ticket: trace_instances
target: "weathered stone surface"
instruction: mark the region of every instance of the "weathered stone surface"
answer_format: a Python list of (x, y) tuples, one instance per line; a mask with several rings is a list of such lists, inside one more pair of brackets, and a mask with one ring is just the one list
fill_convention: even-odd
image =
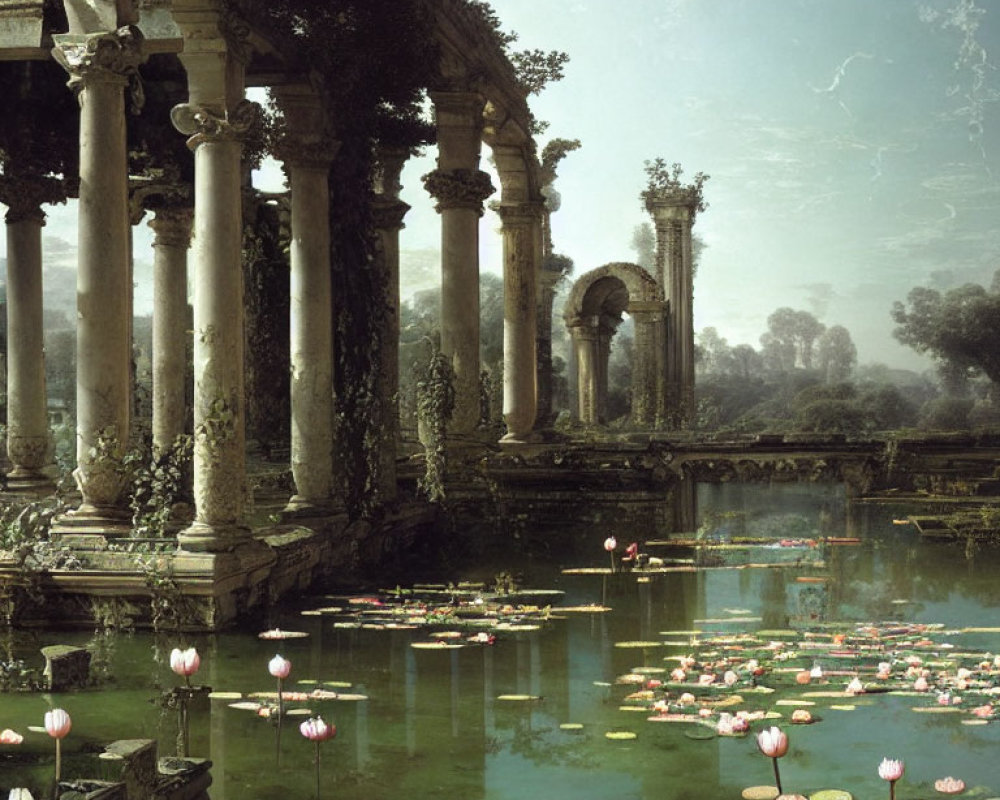
[(0, 48), (41, 47), (43, 16), (43, 0), (0, 0)]
[(117, 740), (106, 746), (105, 753), (112, 758), (105, 763), (114, 763), (114, 758), (121, 759), (121, 770), (120, 779), (125, 784), (127, 800), (144, 800), (155, 796), (158, 779), (157, 741), (148, 739)]
[(91, 654), (88, 650), (79, 647), (66, 645), (55, 645), (42, 648), (41, 652), (46, 661), (44, 672), (49, 690), (58, 692), (86, 687), (89, 683)]

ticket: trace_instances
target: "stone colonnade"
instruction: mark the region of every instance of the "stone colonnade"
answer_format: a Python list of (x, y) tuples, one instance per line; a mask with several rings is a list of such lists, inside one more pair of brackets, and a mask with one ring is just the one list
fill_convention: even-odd
[[(184, 430), (185, 331), (194, 328), (194, 522), (177, 537), (183, 550), (213, 552), (232, 550), (252, 539), (244, 519), (246, 492), (241, 186), (243, 144), (259, 110), (244, 98), (246, 68), (251, 56), (246, 30), (209, 0), (172, 0), (171, 15), (184, 40), (179, 56), (188, 78), (188, 100), (174, 107), (170, 119), (194, 155), (193, 209), (173, 196), (153, 204), (154, 262), (153, 440), (158, 450), (167, 450)], [(128, 2), (100, 8), (102, 13), (73, 13), (76, 0), (67, 0), (71, 31), (54, 36), (53, 56), (67, 71), (80, 105), (80, 155), (77, 386), (77, 479), (83, 503), (57, 521), (57, 532), (117, 535), (129, 527), (123, 464), (131, 425), (131, 247), (125, 126), (126, 88), (136, 88), (138, 67), (148, 55)], [(282, 153), (291, 187), (291, 255), (292, 471), (296, 487), (288, 510), (310, 513), (334, 510), (332, 352), (327, 170), (338, 147), (324, 136), (322, 108), (307, 85), (290, 83), (275, 90), (289, 127)], [(473, 435), (479, 418), (478, 227), (485, 199), (494, 191), (488, 175), (478, 169), (486, 100), (478, 91), (432, 92), (439, 134), (438, 168), (424, 179), (442, 217), (442, 350), (451, 357), (457, 377), (458, 406), (451, 430), (460, 438)], [(529, 139), (508, 135), (495, 145), (503, 154), (501, 171), (506, 309), (504, 410), (512, 441), (529, 438), (536, 421), (536, 295), (542, 246), (541, 201), (533, 181)], [(11, 417), (7, 445), (15, 467), (10, 478), (42, 483), (48, 437), (41, 342), (41, 212), (37, 201), (30, 210), (12, 206), (7, 218), (10, 263)], [(408, 153), (383, 150), (379, 155), (382, 181), (374, 199), (380, 266), (386, 274), (388, 312), (379, 378), (386, 415), (383, 427), (381, 489), (388, 500), (395, 494), (399, 233), (407, 206), (399, 200), (399, 174)], [(187, 274), (193, 281), (193, 323), (187, 322)]]

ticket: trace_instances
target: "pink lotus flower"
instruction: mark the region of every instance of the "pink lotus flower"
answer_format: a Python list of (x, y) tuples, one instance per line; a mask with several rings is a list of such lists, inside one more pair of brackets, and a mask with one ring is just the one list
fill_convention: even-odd
[(732, 731), (735, 733), (739, 733), (747, 731), (749, 727), (748, 721), (745, 717), (737, 716), (732, 720)]
[(698, 684), (701, 686), (708, 686), (714, 683), (715, 679), (715, 675), (711, 673), (704, 673), (699, 675), (698, 680)]
[(937, 791), (946, 794), (956, 794), (964, 791), (965, 787), (964, 781), (949, 776), (935, 781), (934, 786)]
[(686, 677), (686, 673), (682, 668), (676, 668), (670, 672), (670, 676), (671, 680), (675, 682), (684, 682)]
[(268, 668), (271, 675), (279, 679), (287, 678), (290, 673), (291, 667), (291, 662), (279, 655), (275, 655), (268, 664)]
[(604, 542), (604, 549), (608, 552), (613, 552), (617, 547), (617, 540), (613, 536), (607, 538)]
[(684, 692), (686, 693), (682, 693), (678, 699), (678, 704), (683, 705), (681, 706), (692, 705), (695, 703), (695, 699), (694, 695), (688, 692)]
[(926, 692), (929, 688), (929, 684), (927, 680), (924, 676), (920, 676), (914, 681), (913, 686), (913, 690), (919, 692)]
[(730, 687), (736, 684), (738, 680), (738, 677), (735, 671), (731, 670), (727, 670), (724, 674), (723, 679), (725, 685)]
[(623, 560), (626, 561), (632, 561), (636, 559), (638, 555), (638, 546), (637, 542), (632, 542), (627, 546)]
[(171, 651), (170, 658), (170, 666), (172, 671), (186, 679), (197, 672), (200, 667), (200, 657), (195, 648), (188, 648), (184, 650), (175, 648)]
[(23, 736), (10, 729), (4, 729), (0, 734), (0, 744), (20, 745), (23, 741)]
[(44, 727), (49, 736), (58, 740), (63, 738), (70, 732), (72, 723), (69, 715), (65, 710), (56, 708), (45, 713), (44, 718)]
[(334, 738), (337, 732), (336, 726), (325, 722), (321, 717), (317, 717), (308, 719), (300, 724), (300, 733), (306, 738), (312, 741), (318, 742)]
[(988, 718), (993, 716), (993, 707), (990, 703), (985, 705), (979, 706), (971, 709), (971, 713), (976, 716), (982, 718)]
[(878, 773), (881, 778), (889, 782), (890, 790), (890, 800), (895, 800), (895, 782), (901, 778), (904, 773), (904, 764), (902, 760), (883, 758), (878, 767)]
[(761, 731), (757, 736), (757, 744), (760, 751), (764, 755), (775, 759), (783, 756), (787, 753), (788, 747), (788, 736), (776, 726), (772, 727)]
[(859, 678), (855, 677), (846, 685), (845, 691), (850, 694), (860, 694), (865, 692), (864, 687)]

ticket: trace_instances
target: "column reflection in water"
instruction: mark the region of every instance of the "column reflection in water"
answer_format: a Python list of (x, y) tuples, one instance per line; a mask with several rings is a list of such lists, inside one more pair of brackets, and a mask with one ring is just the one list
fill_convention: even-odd
[[(210, 725), (209, 758), (212, 762), (212, 776), (211, 795), (214, 800), (226, 800), (226, 738), (227, 700), (210, 700)], [(220, 670), (221, 655), (218, 636), (211, 636), (206, 643), (206, 653), (209, 670), (207, 684), (215, 689), (225, 685)]]
[(407, 750), (408, 755), (412, 757), (416, 754), (416, 717), (417, 695), (417, 666), (413, 649), (406, 645), (405, 654), (405, 726)]
[(450, 654), (450, 709), (452, 736), (458, 738), (460, 731), (459, 710), (460, 700), (460, 688), (459, 683), (460, 679), (459, 660), (458, 656), (460, 651), (451, 649)]
[(529, 660), (530, 668), (529, 689), (528, 694), (535, 696), (542, 696), (541, 685), (541, 662), (540, 639), (537, 633), (529, 633)]
[(495, 693), (494, 672), (495, 668), (494, 657), (494, 645), (483, 646), (483, 718), (484, 738), (491, 738), (496, 734), (495, 725), (494, 702)]
[[(356, 761), (356, 768), (360, 775), (365, 773), (370, 761), (370, 738), (368, 721), (369, 705), (369, 700), (363, 700), (353, 703), (355, 710)], [(368, 696), (366, 685), (359, 683), (355, 689), (358, 693)]]

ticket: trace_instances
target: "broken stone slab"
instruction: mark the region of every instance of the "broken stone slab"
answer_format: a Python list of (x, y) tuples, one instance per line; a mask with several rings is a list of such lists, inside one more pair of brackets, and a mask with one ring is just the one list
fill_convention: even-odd
[(45, 659), (45, 666), (43, 674), (47, 681), (47, 686), (49, 691), (59, 692), (87, 687), (90, 682), (90, 673), (91, 653), (84, 648), (66, 645), (53, 645), (42, 648), (41, 652)]
[(80, 780), (59, 783), (59, 800), (127, 800), (125, 784), (93, 780)]
[(158, 780), (158, 757), (156, 740), (148, 739), (117, 740), (106, 746), (102, 759), (109, 764), (117, 760), (122, 761), (119, 780), (125, 784), (125, 799), (130, 800), (146, 800), (155, 796)]

